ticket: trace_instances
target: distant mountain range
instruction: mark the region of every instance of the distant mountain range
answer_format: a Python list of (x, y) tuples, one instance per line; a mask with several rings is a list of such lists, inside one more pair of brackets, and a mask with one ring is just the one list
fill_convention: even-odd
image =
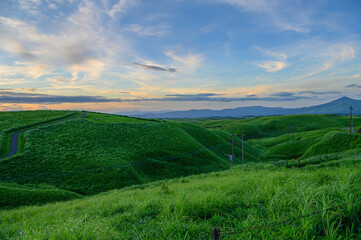
[[(354, 114), (361, 114), (361, 100), (352, 99), (347, 97), (342, 97), (342, 98), (332, 101), (328, 103), (309, 107), (295, 108), (269, 107), (256, 106), (246, 107), (242, 107), (230, 109), (214, 110), (209, 109), (191, 110), (180, 111), (158, 112), (137, 112), (125, 114), (126, 115), (135, 117), (148, 118), (158, 118), (162, 119), (171, 118), (196, 118), (219, 117), (233, 117), (260, 116), (283, 115), (312, 114), (339, 114), (344, 115), (350, 113), (349, 106), (354, 106)], [(123, 114), (125, 113), (116, 113), (119, 114)]]

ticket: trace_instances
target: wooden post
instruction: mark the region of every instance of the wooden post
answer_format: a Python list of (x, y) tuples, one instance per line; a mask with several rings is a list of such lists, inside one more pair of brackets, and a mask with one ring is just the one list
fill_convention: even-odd
[(220, 236), (220, 232), (221, 234), (220, 228), (215, 227), (213, 228), (212, 239), (215, 240), (220, 240), (221, 239)]

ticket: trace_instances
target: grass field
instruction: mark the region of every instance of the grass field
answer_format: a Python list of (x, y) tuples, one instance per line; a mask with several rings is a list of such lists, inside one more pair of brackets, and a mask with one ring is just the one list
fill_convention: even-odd
[[(32, 130), (20, 135), (18, 146), (20, 153), (0, 163), (0, 239), (209, 239), (213, 227), (221, 227), (222, 239), (361, 239), (361, 208), (359, 203), (361, 199), (361, 134), (347, 134), (348, 118), (334, 115), (306, 115), (238, 119), (173, 121), (151, 120), (89, 112), (85, 117)], [(226, 155), (231, 153), (232, 133), (246, 133), (244, 145), (246, 165), (241, 165), (240, 137), (235, 137), (235, 165), (230, 169), (230, 161)], [(287, 125), (294, 125), (294, 134), (288, 134)], [(354, 118), (356, 128), (361, 124), (360, 118)], [(39, 119), (31, 121), (35, 125), (47, 120)], [(235, 229), (232, 235), (226, 232)], [(23, 128), (30, 124), (24, 122)], [(268, 224), (273, 227), (261, 227)]]
[[(320, 168), (316, 170), (284, 169), (274, 170), (272, 165), (256, 164), (248, 168), (238, 167), (222, 172), (193, 176), (130, 187), (82, 199), (36, 207), (26, 207), (15, 210), (4, 210), (0, 212), (0, 238), (5, 239), (211, 239), (212, 227), (219, 227), (224, 234), (228, 230), (239, 230), (234, 234), (225, 234), (221, 239), (359, 239), (361, 229), (360, 225), (361, 171), (359, 167)], [(263, 225), (282, 222), (272, 227), (249, 230), (253, 226)], [(340, 207), (304, 218), (300, 217), (336, 206)]]

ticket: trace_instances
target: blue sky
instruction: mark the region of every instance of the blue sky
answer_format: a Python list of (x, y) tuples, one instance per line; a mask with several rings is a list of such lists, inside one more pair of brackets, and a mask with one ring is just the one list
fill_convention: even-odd
[(1, 0), (0, 5), (0, 110), (43, 109), (84, 109), (107, 112), (140, 110), (189, 109), (211, 108), (216, 109), (253, 105), (295, 107), (319, 104), (345, 96), (361, 99), (361, 1), (321, 0), (306, 1), (296, 0), (152, 0)]

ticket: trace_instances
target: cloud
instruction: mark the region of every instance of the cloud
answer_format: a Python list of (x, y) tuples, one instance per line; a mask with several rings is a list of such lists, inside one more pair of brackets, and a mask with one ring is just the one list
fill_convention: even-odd
[[(309, 77), (320, 73), (328, 70), (335, 67), (338, 64), (340, 64), (355, 58), (356, 56), (356, 52), (355, 48), (349, 45), (341, 44), (336, 44), (329, 46), (328, 50), (324, 49), (324, 53), (325, 51), (329, 59), (324, 62), (323, 63), (323, 64), (316, 69), (309, 73), (301, 77), (302, 78)], [(310, 53), (315, 55), (315, 52)]]
[(41, 5), (42, 1), (40, 0), (18, 0), (20, 5), (20, 8), (24, 10), (25, 10), (31, 14), (35, 15), (39, 14), (38, 7)]
[(300, 91), (302, 92), (298, 92), (298, 94), (307, 94), (316, 95), (320, 95), (335, 94), (340, 94), (343, 92), (337, 91), (326, 91), (322, 92), (314, 91)]
[(208, 93), (201, 93), (197, 94), (176, 94), (166, 95), (164, 96), (171, 97), (208, 97), (215, 96), (224, 95), (224, 94)]
[(273, 73), (281, 70), (288, 66), (289, 65), (285, 62), (281, 61), (266, 61), (260, 64), (255, 64), (258, 66), (264, 69), (265, 69), (265, 71)]
[(174, 63), (177, 67), (181, 71), (188, 73), (192, 73), (196, 71), (201, 65), (204, 59), (202, 55), (200, 54), (192, 54), (190, 53), (184, 56), (185, 55), (181, 56), (176, 54), (172, 51), (166, 51), (165, 54), (167, 56), (174, 60)]
[(255, 47), (255, 49), (269, 56), (274, 57), (280, 60), (286, 60), (288, 56), (286, 54), (272, 51), (258, 47)]
[(50, 9), (54, 10), (58, 9), (57, 8), (56, 4), (52, 3), (51, 2), (48, 6)]
[(166, 95), (165, 97), (155, 98), (140, 98), (132, 99), (110, 98), (106, 98), (99, 96), (70, 96), (54, 95), (35, 93), (29, 93), (9, 91), (0, 91), (0, 103), (8, 103), (41, 104), (39, 103), (48, 104), (71, 103), (91, 103), (122, 102), (180, 102), (201, 101), (224, 102), (231, 102), (238, 101), (236, 102), (249, 101), (294, 101), (302, 99), (308, 99), (308, 97), (297, 96), (283, 97), (245, 97), (241, 98), (223, 97), (219, 97), (220, 94), (211, 93), (189, 94), (178, 94)]
[(80, 2), (77, 9), (70, 15), (64, 18), (51, 33), (44, 31), (42, 27), (38, 27), (42, 23), (35, 21), (22, 21), (14, 18), (0, 17), (0, 49), (17, 56), (23, 60), (25, 65), (29, 66), (26, 70), (24, 67), (22, 73), (29, 77), (37, 78), (55, 71), (64, 71), (72, 73), (72, 82), (77, 80), (80, 76), (83, 78), (94, 78), (99, 77), (106, 67), (106, 64), (113, 64), (113, 56), (121, 56), (120, 52), (125, 51), (126, 45), (119, 35), (112, 32), (112, 29), (104, 28), (104, 22), (111, 20), (104, 18), (104, 11), (98, 11), (99, 7), (93, 1), (85, 0)]
[(68, 79), (64, 77), (59, 77), (56, 76), (52, 77), (46, 78), (46, 80), (60, 83), (66, 83), (70, 81), (69, 79), (68, 81)]
[(361, 88), (361, 85), (357, 84), (349, 84), (351, 85), (347, 85), (346, 88)]
[(271, 96), (282, 97), (290, 97), (295, 95), (295, 93), (289, 92), (279, 92), (271, 94)]
[(166, 69), (161, 67), (149, 65), (147, 65), (136, 63), (130, 63), (133, 65), (139, 66), (145, 69), (157, 71), (165, 71), (172, 72), (170, 73), (176, 72), (176, 69), (172, 68), (170, 68)]
[(309, 27), (312, 23), (310, 19), (311, 13), (306, 11), (299, 11), (298, 4), (294, 4), (294, 3), (276, 0), (214, 0), (221, 3), (222, 3), (231, 5), (237, 7), (243, 11), (248, 12), (255, 15), (255, 21), (259, 22), (263, 25), (270, 26), (278, 30), (285, 31), (294, 31), (300, 33), (305, 33), (309, 31)]
[(168, 33), (170, 28), (170, 25), (166, 24), (160, 24), (152, 26), (143, 26), (139, 24), (131, 24), (123, 29), (123, 31), (126, 31), (135, 33), (141, 36), (162, 36)]
[(34, 93), (23, 93), (8, 91), (0, 91), (0, 103), (24, 103), (28, 104), (49, 103), (80, 103), (103, 102), (120, 102), (120, 99), (109, 99), (97, 96), (69, 96), (53, 95)]
[(202, 101), (221, 102), (236, 102), (257, 101), (280, 101), (284, 102), (289, 101), (295, 101), (303, 99), (308, 99), (308, 97), (297, 96), (285, 97), (245, 97), (241, 98), (223, 97), (216, 97), (202, 96), (196, 95), (192, 96), (188, 95), (190, 96), (167, 97), (161, 98), (150, 98), (127, 100), (122, 100), (125, 101), (137, 102), (148, 101), (160, 101), (164, 102), (171, 101), (177, 102), (177, 101), (181, 102), (182, 101)]
[(35, 92), (38, 90), (34, 88), (12, 88), (10, 89), (0, 89), (0, 91), (13, 91), (18, 90), (28, 92)]
[(111, 90), (103, 90), (105, 91), (100, 91), (100, 93), (105, 94), (128, 94), (130, 93), (125, 91)]
[(123, 13), (127, 11), (129, 9), (137, 5), (139, 1), (137, 0), (120, 0), (115, 4), (114, 4), (108, 12), (108, 15), (114, 18), (118, 13)]

